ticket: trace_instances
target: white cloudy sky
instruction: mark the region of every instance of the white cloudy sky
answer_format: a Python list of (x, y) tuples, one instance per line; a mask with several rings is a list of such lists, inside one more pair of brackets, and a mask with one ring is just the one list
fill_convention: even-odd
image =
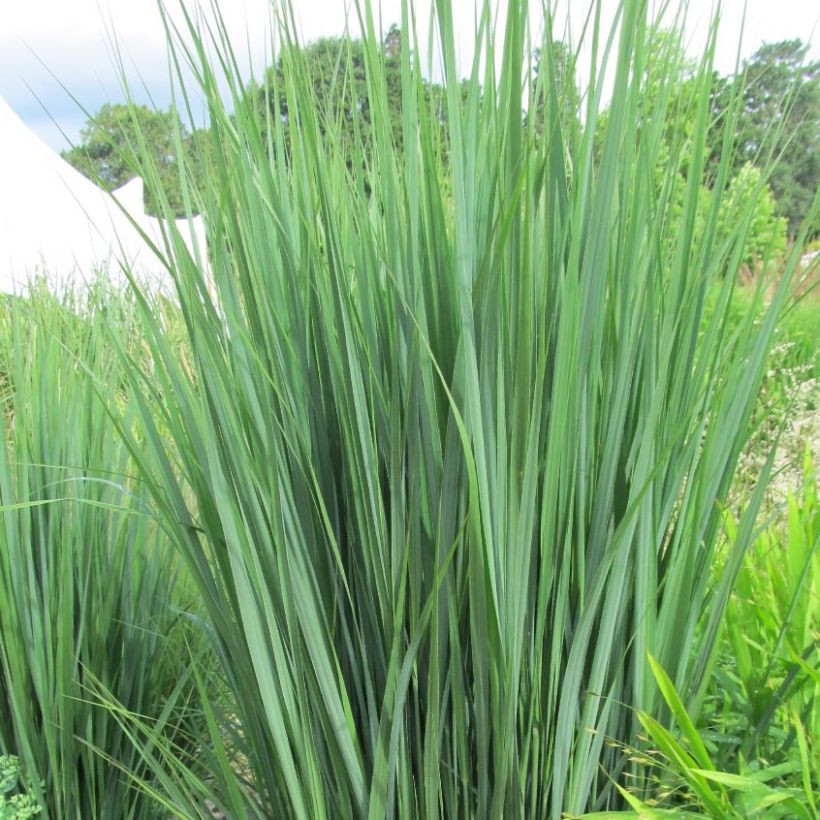
[[(111, 37), (114, 31), (132, 83), (145, 84), (138, 97), (165, 107), (169, 102), (167, 58), (157, 0), (0, 0), (0, 94), (24, 120), (56, 149), (67, 145), (61, 130), (71, 139), (76, 139), (85, 118), (77, 103), (93, 113), (107, 100), (117, 101), (123, 98), (112, 60)], [(748, 56), (764, 41), (799, 38), (812, 44), (812, 54), (820, 57), (820, 34), (815, 35), (820, 9), (812, 0), (746, 0), (746, 26), (743, 53)], [(263, 66), (268, 50), (270, 0), (221, 0), (220, 9), (239, 52), (250, 57), (255, 67)], [(294, 0), (305, 40), (344, 31), (346, 0)], [(718, 69), (728, 74), (734, 66), (744, 4), (743, 0), (725, 0), (718, 56)], [(695, 52), (703, 41), (704, 22), (709, 18), (713, 0), (688, 0), (692, 48)], [(475, 0), (452, 0), (465, 52), (469, 47)], [(383, 26), (400, 20), (400, 0), (381, 0)], [(573, 17), (589, 0), (557, 0), (560, 16), (572, 2)], [(425, 28), (431, 0), (416, 0), (421, 27)], [(604, 6), (614, 7), (616, 0), (604, 0)]]

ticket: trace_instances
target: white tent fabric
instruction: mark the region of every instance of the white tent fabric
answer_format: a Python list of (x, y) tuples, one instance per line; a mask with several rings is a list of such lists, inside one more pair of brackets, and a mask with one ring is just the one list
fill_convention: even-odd
[[(127, 265), (137, 279), (150, 288), (171, 291), (169, 277), (162, 264), (132, 223), (131, 219), (162, 248), (160, 222), (144, 213), (142, 179), (133, 180), (115, 192), (118, 202), (129, 212), (127, 217), (109, 195), (69, 165), (28, 129), (0, 96), (0, 292), (22, 292), (33, 277), (43, 278), (54, 288), (81, 285), (103, 276), (119, 286), (124, 283), (123, 265)], [(189, 220), (178, 220), (177, 224), (191, 251), (197, 249), (205, 260), (205, 230), (200, 216)]]

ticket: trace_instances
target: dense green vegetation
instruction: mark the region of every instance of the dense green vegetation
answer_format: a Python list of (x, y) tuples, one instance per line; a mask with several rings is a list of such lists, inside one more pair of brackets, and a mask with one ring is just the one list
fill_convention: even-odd
[[(574, 816), (814, 817), (819, 787), (818, 512), (811, 458), (789, 475), (774, 447), (797, 402), (815, 402), (820, 310), (799, 261), (820, 204), (816, 196), (790, 249), (774, 207), (773, 160), (735, 165), (745, 99), (736, 92), (715, 118), (714, 35), (699, 62), (683, 61), (679, 33), (651, 25), (643, 1), (624, 0), (619, 32), (590, 30), (594, 62), (613, 74), (578, 89), (573, 54), (546, 35), (533, 61), (525, 3), (509, 2), (504, 32), (492, 34), (490, 4), (483, 4), (471, 75), (459, 77), (450, 4), (437, 2), (431, 36), (441, 42), (445, 77), (436, 87), (423, 80), (419, 42), (409, 14), (383, 39), (364, 4), (364, 38), (300, 47), (286, 7), (280, 56), (261, 84), (241, 82), (228, 42), (195, 27), (170, 43), (177, 66), (192, 65), (210, 122), (191, 139), (193, 117), (172, 124), (173, 140), (191, 154), (175, 165), (174, 198), (140, 109), (124, 109), (131, 136), (117, 144), (117, 161), (145, 177), (158, 213), (204, 213), (210, 265), (200, 267), (169, 220), (161, 253), (176, 286), (172, 304), (132, 286), (123, 296), (96, 290), (77, 300), (38, 292), (4, 303), (0, 327), (5, 442), (0, 459), (0, 753), (18, 757), (6, 790), (29, 796), (43, 817), (322, 818), (556, 818)], [(605, 78), (614, 88), (611, 106), (600, 101)], [(777, 497), (776, 472), (792, 492)]]
[[(653, 660), (653, 672), (672, 716), (672, 733), (647, 712), (638, 714), (649, 744), (628, 751), (651, 775), (655, 783), (648, 802), (627, 786), (622, 793), (633, 809), (613, 816), (651, 817), (653, 811), (683, 816), (722, 818), (815, 818), (818, 810), (817, 789), (820, 778), (820, 759), (815, 742), (820, 733), (820, 679), (817, 668), (817, 625), (820, 614), (820, 563), (816, 480), (808, 457), (800, 498), (790, 493), (782, 519), (765, 529), (744, 557), (726, 613), (726, 623), (713, 678), (700, 719), (694, 722), (668, 677)], [(727, 546), (739, 535), (734, 521), (727, 520)], [(722, 561), (716, 562), (716, 574), (731, 569)]]
[(79, 318), (78, 304), (41, 294), (23, 303), (13, 299), (0, 306), (0, 359), (3, 363), (2, 428), (7, 447), (0, 448), (0, 506), (3, 512), (0, 547), (0, 753), (16, 753), (38, 798), (49, 806), (51, 817), (121, 818), (146, 815), (148, 802), (115, 767), (136, 775), (147, 768), (115, 714), (98, 706), (100, 691), (115, 699), (118, 707), (151, 716), (164, 736), (189, 753), (199, 719), (187, 707), (195, 687), (186, 668), (188, 652), (203, 642), (187, 631), (183, 607), (195, 600), (178, 585), (178, 567), (133, 475), (134, 465), (104, 404), (94, 397), (98, 384), (117, 391), (118, 424), (131, 424), (136, 401), (119, 387), (127, 382), (104, 328), (121, 309), (116, 300)]
[(20, 789), (20, 770), (18, 758), (11, 755), (1, 755), (0, 760), (0, 820), (27, 820), (38, 815), (40, 811), (37, 801), (26, 788)]

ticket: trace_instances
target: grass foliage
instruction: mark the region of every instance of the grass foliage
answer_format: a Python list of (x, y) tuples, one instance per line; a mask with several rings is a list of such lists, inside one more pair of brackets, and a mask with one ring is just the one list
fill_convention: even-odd
[[(192, 257), (171, 221), (157, 250), (174, 280), (178, 305), (169, 311), (134, 287), (134, 307), (60, 309), (46, 299), (4, 313), (5, 448), (0, 448), (0, 753), (15, 753), (48, 817), (207, 817), (214, 808), (233, 818), (548, 818), (633, 808), (655, 781), (640, 757), (623, 753), (649, 734), (708, 809), (719, 810), (730, 786), (697, 733), (725, 633), (743, 649), (742, 629), (724, 633), (727, 606), (743, 620), (733, 588), (754, 583), (744, 563), (773, 461), (767, 456), (727, 544), (721, 545), (726, 505), (799, 255), (796, 247), (773, 291), (751, 290), (749, 309), (738, 313), (735, 280), (768, 176), (762, 172), (725, 224), (736, 98), (724, 118), (726, 150), (703, 188), (715, 30), (694, 72), (680, 131), (665, 114), (679, 104), (652, 53), (680, 35), (650, 24), (645, 0), (621, 0), (616, 27), (605, 31), (596, 3), (583, 35), (592, 54), (587, 68), (529, 27), (526, 1), (508, 1), (503, 28), (496, 28), (490, 2), (479, 3), (475, 57), (461, 82), (451, 2), (436, 0), (429, 26), (404, 2), (401, 26), (401, 134), (388, 119), (386, 68), (374, 8), (365, 0), (353, 7), (365, 35), (360, 49), (339, 51), (334, 83), (367, 88), (368, 133), (316, 102), (289, 2), (278, 7), (274, 39), (289, 57), (267, 88), (266, 112), (288, 110), (288, 125), (260, 120), (257, 90), (247, 91), (222, 21), (165, 16), (177, 77), (193, 76), (209, 111), (209, 142), (198, 140), (197, 174), (179, 180), (186, 211), (205, 215), (209, 259)], [(806, 540), (784, 585), (773, 581), (765, 593), (791, 618), (814, 544)], [(184, 647), (176, 577), (183, 569), (203, 615), (196, 646)], [(134, 164), (168, 216), (173, 214), (135, 116)], [(439, 43), (446, 99), (425, 95), (422, 58)], [(797, 652), (815, 634), (797, 619), (777, 647)], [(816, 727), (805, 698), (794, 702), (800, 727)], [(566, 89), (580, 74), (589, 80), (568, 111)], [(194, 99), (183, 89), (178, 104), (194, 124)], [(800, 751), (809, 728), (794, 731)]]
[[(188, 751), (199, 718), (188, 704), (195, 688), (186, 669), (185, 632), (177, 606), (184, 600), (177, 581), (178, 565), (133, 476), (133, 463), (96, 391), (99, 385), (114, 389), (127, 383), (104, 327), (116, 320), (116, 304), (80, 319), (79, 304), (40, 295), (26, 302), (11, 299), (0, 306), (0, 361), (4, 362), (1, 422), (5, 445), (0, 453), (0, 754), (15, 753), (28, 778), (30, 797), (48, 818), (130, 818), (151, 816), (148, 798), (135, 789), (128, 773), (138, 776), (149, 767), (130, 739), (127, 727), (99, 703), (101, 692), (125, 708), (149, 717), (160, 735)], [(118, 390), (120, 423), (134, 422), (133, 402)]]
[[(611, 778), (642, 773), (618, 751), (641, 727), (636, 711), (665, 714), (647, 655), (650, 651), (695, 713), (704, 697), (727, 602), (752, 533), (768, 467), (741, 520), (723, 578), (713, 586), (711, 571), (727, 496), (797, 255), (770, 300), (737, 321), (731, 314), (734, 278), (752, 222), (755, 196), (728, 229), (720, 220), (729, 169), (728, 152), (718, 166), (705, 216), (699, 212), (715, 37), (696, 69), (688, 130), (669, 139), (664, 84), (645, 95), (645, 70), (656, 35), (641, 0), (623, 0), (617, 31), (602, 30), (596, 5), (585, 34), (595, 55), (577, 116), (567, 117), (553, 72), (528, 70), (532, 39), (523, 2), (508, 2), (505, 27), (495, 32), (490, 4), (480, 4), (476, 52), (467, 83), (459, 83), (451, 4), (439, 0), (430, 25), (441, 45), (446, 88), (446, 168), (438, 113), (424, 104), (420, 44), (411, 8), (404, 5), (401, 31), (402, 149), (386, 119), (386, 82), (372, 6), (358, 3), (372, 132), (356, 144), (340, 147), (341, 124), (316, 104), (298, 48), (270, 93), (287, 101), (288, 144), (274, 122), (260, 123), (219, 19), (207, 30), (189, 19), (173, 37), (173, 59), (193, 72), (210, 114), (209, 170), (202, 187), (182, 184), (192, 209), (208, 215), (209, 265), (191, 257), (170, 227), (164, 249), (175, 281), (193, 366), (184, 366), (146, 300), (141, 316), (157, 377), (149, 385), (131, 368), (145, 440), (122, 429), (160, 515), (202, 595), (242, 733), (233, 740), (254, 783), (252, 796), (238, 786), (235, 764), (216, 753), (209, 785), (177, 769), (178, 795), (205, 792), (232, 817), (254, 812), (273, 817), (552, 817), (622, 804)], [(275, 33), (281, 45), (295, 45), (291, 7), (284, 3)], [(544, 101), (544, 128), (522, 118), (522, 97)], [(605, 81), (614, 89), (605, 124), (598, 129)], [(350, 54), (339, 53), (337, 83), (351, 79)], [(540, 66), (556, 60), (550, 36), (541, 41)], [(149, 181), (157, 175), (144, 151), (140, 171)]]

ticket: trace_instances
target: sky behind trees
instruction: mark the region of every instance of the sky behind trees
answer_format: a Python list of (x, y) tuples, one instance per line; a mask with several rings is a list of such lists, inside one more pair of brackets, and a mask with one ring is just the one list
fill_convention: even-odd
[[(156, 0), (29, 0), (23, 3), (10, 3), (3, 10), (0, 31), (0, 93), (25, 122), (53, 147), (60, 150), (76, 140), (86, 117), (79, 105), (93, 113), (108, 101), (120, 101), (122, 96), (113, 58), (115, 40), (137, 100), (164, 108), (170, 100), (164, 35)], [(810, 56), (820, 57), (820, 38), (813, 36), (819, 13), (807, 0), (748, 0), (742, 56), (749, 56), (763, 42), (799, 38), (812, 44)], [(258, 75), (271, 61), (269, 27), (270, 0), (232, 0), (221, 4), (221, 10), (238, 51)], [(344, 29), (346, 0), (294, 0), (305, 41), (342, 33)], [(735, 62), (743, 12), (743, 0), (725, 0), (716, 68), (723, 73), (731, 73)], [(688, 30), (693, 55), (701, 50), (713, 3), (709, 0), (690, 0)], [(453, 0), (457, 30), (463, 32), (462, 64), (467, 65), (471, 57), (474, 2), (470, 0)], [(383, 30), (400, 20), (400, 0), (382, 0)], [(577, 33), (587, 4), (582, 0), (572, 0), (571, 26)], [(569, 0), (557, 0), (556, 34), (560, 37), (566, 21)], [(425, 31), (431, 0), (417, 0), (419, 31)], [(611, 12), (618, 0), (604, 0), (604, 8)]]

